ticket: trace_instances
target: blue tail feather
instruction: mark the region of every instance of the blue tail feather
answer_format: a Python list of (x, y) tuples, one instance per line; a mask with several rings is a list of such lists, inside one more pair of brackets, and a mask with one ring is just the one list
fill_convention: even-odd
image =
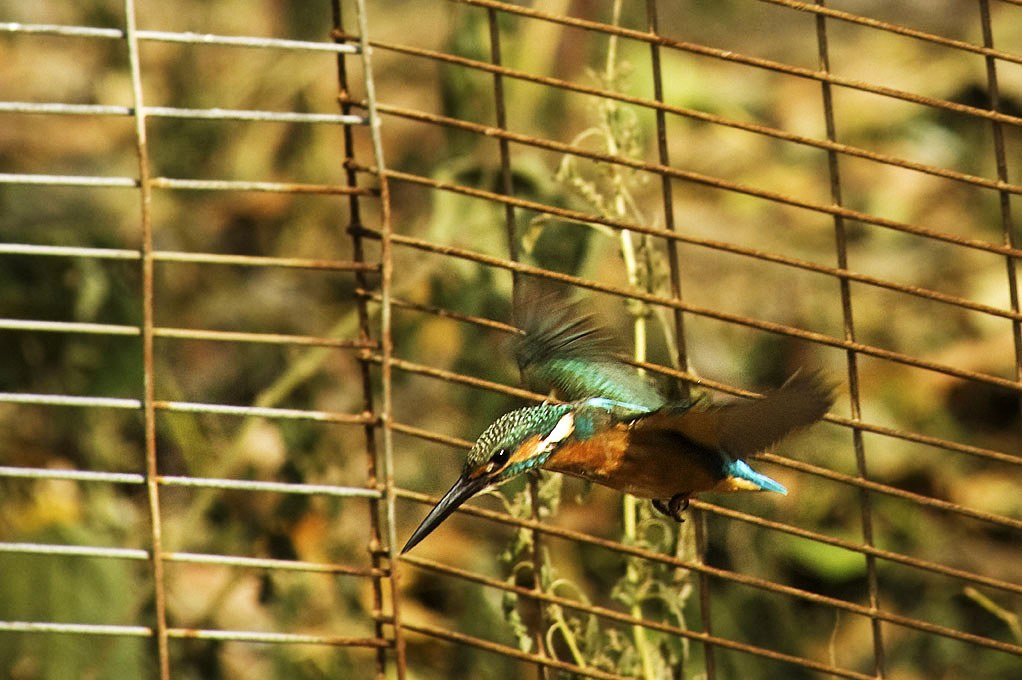
[(757, 485), (760, 489), (772, 491), (787, 495), (787, 489), (782, 485), (766, 476), (755, 471), (742, 460), (735, 460), (728, 464), (726, 471), (728, 475), (749, 481)]

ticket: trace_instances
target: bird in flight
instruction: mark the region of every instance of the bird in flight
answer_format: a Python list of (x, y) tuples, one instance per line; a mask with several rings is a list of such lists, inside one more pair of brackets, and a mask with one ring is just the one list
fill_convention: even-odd
[(648, 377), (615, 356), (610, 340), (576, 306), (549, 295), (534, 297), (518, 308), (522, 333), (514, 341), (514, 353), (525, 385), (540, 392), (552, 392), (565, 403), (547, 402), (514, 410), (500, 417), (484, 431), (468, 453), (461, 476), (434, 507), (404, 545), (403, 554), (419, 543), (467, 499), (536, 467), (568, 474), (653, 501), (654, 508), (678, 521), (694, 493), (767, 490), (787, 494), (783, 485), (753, 470), (742, 458), (767, 449), (795, 430), (819, 421), (833, 403), (832, 387), (815, 374), (797, 373), (779, 388), (761, 398), (714, 406), (703, 400), (668, 401)]

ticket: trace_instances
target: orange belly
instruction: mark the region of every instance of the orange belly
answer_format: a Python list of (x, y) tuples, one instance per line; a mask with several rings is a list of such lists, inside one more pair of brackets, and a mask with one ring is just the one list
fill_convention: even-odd
[(668, 499), (677, 494), (712, 490), (722, 480), (708, 463), (706, 455), (680, 447), (677, 442), (630, 442), (632, 432), (624, 428), (615, 428), (585, 441), (571, 442), (563, 446), (551, 456), (543, 466), (547, 469), (583, 478), (642, 498)]

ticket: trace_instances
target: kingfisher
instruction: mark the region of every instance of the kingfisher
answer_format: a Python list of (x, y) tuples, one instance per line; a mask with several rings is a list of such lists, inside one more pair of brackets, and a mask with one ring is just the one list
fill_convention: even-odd
[(742, 458), (767, 449), (795, 430), (820, 420), (833, 403), (832, 387), (815, 374), (798, 372), (779, 388), (758, 399), (714, 406), (702, 399), (668, 400), (647, 376), (615, 356), (613, 344), (588, 316), (580, 315), (576, 306), (549, 296), (535, 298), (517, 310), (522, 332), (514, 342), (514, 352), (525, 386), (558, 397), (563, 403), (549, 401), (508, 412), (488, 427), (470, 449), (460, 477), (423, 520), (402, 549), (402, 554), (413, 548), (469, 498), (537, 467), (571, 475), (650, 500), (657, 510), (679, 522), (691, 496), (698, 492), (771, 491), (786, 494), (785, 486), (753, 470)]

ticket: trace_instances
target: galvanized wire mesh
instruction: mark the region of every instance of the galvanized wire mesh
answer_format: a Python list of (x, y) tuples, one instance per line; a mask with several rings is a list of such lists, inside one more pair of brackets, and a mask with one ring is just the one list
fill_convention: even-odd
[[(654, 2), (536, 9), (489, 0), (420, 4), (402, 13), (382, 3), (339, 3), (263, 37), (235, 34), (232, 14), (174, 15), (173, 7), (125, 0), (78, 14), (56, 7), (0, 17), (5, 51), (81, 67), (63, 82), (50, 72), (0, 103), (10, 134), (2, 159), (4, 289), (16, 291), (0, 323), (13, 364), (0, 385), (9, 444), (3, 449), (0, 569), (20, 596), (0, 605), (1, 662), (20, 678), (143, 672), (166, 678), (202, 674), (306, 676), (546, 676), (625, 677), (614, 665), (565, 647), (569, 626), (548, 617), (564, 609), (598, 627), (687, 644), (673, 677), (1001, 677), (1019, 664), (1022, 324), (1016, 275), (1022, 70), (1022, 16), (1015, 1), (954, 3), (939, 21), (914, 8), (849, 10), (785, 0), (731, 3), (709, 20), (695, 7)], [(794, 489), (786, 500), (693, 500), (687, 538), (695, 553), (659, 551), (623, 536), (606, 511), (615, 496), (599, 494), (550, 518), (468, 506), (417, 551), (399, 558), (396, 548), (454, 473), (478, 425), (534, 394), (517, 387), (494, 339), (505, 335), (511, 280), (526, 275), (579, 288), (609, 311), (626, 304), (661, 321), (665, 338), (633, 363), (682, 387), (752, 397), (743, 368), (769, 386), (802, 363), (820, 363), (841, 382), (842, 402), (797, 447), (757, 458)], [(607, 593), (628, 563), (663, 565), (677, 580), (682, 623)], [(556, 589), (518, 581), (494, 557), (519, 528), (533, 541), (532, 560), (571, 575)], [(629, 149), (594, 146), (585, 115), (608, 101), (649, 135)], [(499, 599), (541, 603), (536, 644), (520, 649), (500, 613)], [(661, 267), (637, 287), (614, 258), (613, 243), (634, 238)], [(602, 200), (593, 189), (606, 176), (629, 182), (648, 218)], [(602, 79), (584, 70), (594, 63), (631, 73)], [(329, 155), (330, 169), (302, 161), (302, 153)], [(60, 646), (97, 638), (144, 643)], [(89, 75), (109, 75), (101, 88), (75, 83)], [(49, 298), (56, 279), (75, 304)], [(74, 151), (84, 135), (111, 143)], [(232, 268), (231, 279), (204, 278), (218, 267)], [(204, 125), (226, 125), (222, 143)], [(756, 87), (760, 101), (735, 94)]]

